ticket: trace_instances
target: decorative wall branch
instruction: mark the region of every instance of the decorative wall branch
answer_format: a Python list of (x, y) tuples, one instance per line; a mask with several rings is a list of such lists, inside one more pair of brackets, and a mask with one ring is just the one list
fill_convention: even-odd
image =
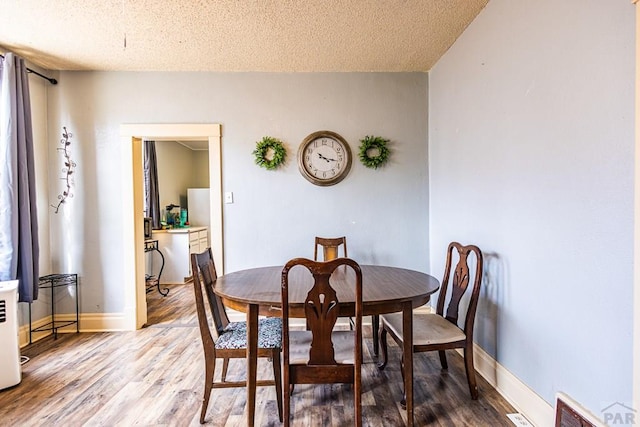
[(56, 210), (53, 212), (57, 214), (62, 204), (66, 202), (67, 198), (72, 198), (71, 188), (74, 183), (72, 176), (76, 163), (70, 158), (70, 146), (71, 144), (70, 139), (73, 135), (67, 131), (66, 127), (63, 127), (62, 139), (59, 141), (64, 147), (56, 149), (63, 152), (64, 160), (64, 167), (62, 168), (62, 172), (65, 176), (61, 179), (65, 182), (66, 188), (62, 193), (57, 196), (59, 201), (57, 205), (50, 205)]

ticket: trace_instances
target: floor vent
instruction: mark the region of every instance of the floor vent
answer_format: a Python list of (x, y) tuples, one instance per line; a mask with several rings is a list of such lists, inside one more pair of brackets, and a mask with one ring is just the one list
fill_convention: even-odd
[(514, 425), (521, 427), (533, 427), (533, 423), (532, 425), (522, 414), (518, 413), (514, 413), (512, 414), (507, 414), (507, 417), (511, 420)]
[(6, 322), (6, 300), (0, 300), (0, 323)]
[(558, 393), (556, 404), (555, 427), (606, 427), (606, 425), (577, 402), (564, 393)]

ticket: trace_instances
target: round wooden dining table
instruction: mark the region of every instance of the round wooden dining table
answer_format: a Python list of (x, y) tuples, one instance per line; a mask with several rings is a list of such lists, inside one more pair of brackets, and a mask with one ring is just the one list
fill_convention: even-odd
[[(413, 425), (413, 327), (412, 310), (427, 303), (431, 295), (439, 289), (439, 281), (426, 273), (395, 267), (368, 265), (361, 265), (363, 280), (363, 315), (377, 315), (396, 312), (403, 312), (404, 347), (403, 345), (407, 419), (409, 427)], [(282, 266), (270, 266), (237, 271), (222, 276), (217, 279), (214, 290), (223, 300), (226, 307), (245, 312), (247, 317), (247, 422), (250, 427), (254, 425), (256, 391), (258, 319), (258, 315), (281, 316), (281, 290)], [(305, 267), (297, 266), (290, 271), (289, 282), (297, 284), (289, 289), (289, 307), (290, 317), (304, 318), (304, 301), (308, 291), (312, 287), (313, 278)], [(336, 291), (340, 307), (340, 316), (354, 316), (354, 272), (350, 269), (338, 268), (331, 278), (331, 283)]]

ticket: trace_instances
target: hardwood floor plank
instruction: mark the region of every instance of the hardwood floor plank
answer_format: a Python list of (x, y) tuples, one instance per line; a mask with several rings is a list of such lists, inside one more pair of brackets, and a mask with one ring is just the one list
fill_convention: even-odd
[[(59, 334), (57, 340), (47, 337), (23, 349), (22, 354), (32, 358), (23, 368), (23, 379), (20, 385), (0, 391), (0, 419), (3, 425), (36, 426), (60, 425), (69, 426), (150, 426), (198, 426), (204, 383), (204, 362), (193, 302), (192, 284), (169, 286), (170, 292), (166, 299), (155, 292), (148, 294), (149, 319), (148, 326), (136, 332)], [(515, 410), (479, 376), (480, 399), (475, 402), (470, 399), (461, 356), (448, 352), (449, 371), (441, 370), (437, 354), (422, 353), (415, 356), (415, 423), (424, 426), (512, 426), (505, 414)], [(401, 350), (390, 341), (389, 363), (384, 371), (377, 370), (371, 338), (366, 338), (363, 350), (363, 426), (394, 427), (406, 424), (406, 411), (400, 408), (402, 386), (399, 362)], [(321, 425), (353, 426), (353, 397), (351, 386), (331, 385), (297, 385), (292, 398), (293, 426), (314, 427)], [(207, 426), (233, 427), (246, 425), (245, 407), (247, 395), (244, 388), (214, 389), (207, 413)], [(280, 426), (274, 387), (259, 387), (256, 394), (256, 426)], [(228, 380), (241, 380), (245, 378), (246, 364), (242, 359), (230, 362)], [(271, 364), (261, 359), (258, 365), (258, 378), (273, 378)]]

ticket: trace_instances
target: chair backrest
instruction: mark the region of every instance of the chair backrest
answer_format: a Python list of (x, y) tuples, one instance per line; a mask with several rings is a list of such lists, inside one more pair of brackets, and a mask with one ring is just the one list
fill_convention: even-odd
[(318, 262), (318, 246), (322, 246), (323, 250), (323, 261), (329, 261), (338, 258), (339, 246), (343, 245), (343, 257), (346, 258), (348, 257), (347, 248), (346, 237), (342, 236), (344, 237), (332, 238), (315, 237), (314, 256), (314, 260)]
[[(460, 302), (469, 287), (470, 279), (470, 264), (469, 255), (474, 253), (475, 259), (475, 272), (468, 306), (463, 329), (466, 335), (472, 335), (473, 331), (473, 325), (479, 297), (483, 271), (483, 260), (482, 253), (478, 247), (474, 245), (470, 245), (464, 246), (457, 242), (453, 242), (448, 245), (445, 270), (437, 303), (436, 312), (444, 317), (451, 322), (457, 325), (459, 312)], [(448, 293), (449, 284), (452, 273), (453, 275), (451, 282), (451, 296), (445, 314), (445, 300)], [(458, 256), (458, 263), (453, 268), (454, 249)]]
[[(308, 327), (312, 334), (312, 342), (309, 355), (309, 365), (336, 365), (334, 350), (331, 334), (336, 323), (340, 308), (335, 289), (331, 286), (330, 279), (333, 272), (340, 266), (350, 267), (355, 273), (354, 287), (355, 299), (355, 360), (357, 365), (361, 359), (362, 345), (362, 275), (360, 267), (355, 261), (347, 258), (340, 258), (326, 262), (318, 262), (303, 258), (297, 258), (288, 262), (284, 267), (282, 273), (283, 340), (283, 348), (285, 363), (288, 363), (289, 338), (289, 306), (289, 271), (296, 266), (305, 266), (313, 276), (313, 285), (306, 296), (304, 307)], [(337, 274), (347, 275), (345, 271)]]
[[(213, 259), (211, 248), (207, 248), (205, 251), (199, 254), (191, 254), (191, 259), (194, 285), (194, 289), (196, 294), (196, 302), (198, 305), (198, 293), (202, 302), (202, 308), (204, 311), (204, 302), (202, 296), (202, 284), (204, 287), (217, 335), (221, 334), (229, 323), (225, 308), (220, 297), (214, 293), (214, 287), (217, 279), (217, 275)], [(200, 312), (198, 311), (199, 321), (200, 319)], [(205, 319), (206, 321), (206, 313), (203, 313)]]

